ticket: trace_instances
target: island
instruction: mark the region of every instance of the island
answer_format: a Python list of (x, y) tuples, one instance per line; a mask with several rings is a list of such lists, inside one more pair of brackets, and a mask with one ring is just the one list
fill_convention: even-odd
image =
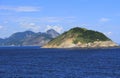
[(65, 32), (59, 36), (55, 38), (43, 46), (42, 48), (100, 48), (111, 47), (115, 47), (119, 45), (117, 44), (110, 39), (102, 33), (97, 31), (91, 30), (89, 30), (85, 28), (76, 27), (69, 30), (70, 31)]

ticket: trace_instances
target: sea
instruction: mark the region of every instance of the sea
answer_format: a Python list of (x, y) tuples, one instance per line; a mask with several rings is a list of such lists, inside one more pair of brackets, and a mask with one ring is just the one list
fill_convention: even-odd
[(38, 47), (0, 47), (0, 78), (120, 78), (120, 48), (96, 49), (45, 49)]

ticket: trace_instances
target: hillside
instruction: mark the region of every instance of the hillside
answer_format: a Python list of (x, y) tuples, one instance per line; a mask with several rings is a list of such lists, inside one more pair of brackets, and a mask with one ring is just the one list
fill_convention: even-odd
[(116, 44), (102, 33), (97, 31), (90, 30), (83, 28), (75, 27), (77, 28), (74, 28), (64, 33), (56, 38), (52, 40), (47, 44), (44, 46), (42, 47), (47, 48), (65, 48), (80, 47), (108, 47), (117, 46), (117, 44)]
[[(60, 35), (58, 34), (60, 33), (58, 33), (54, 30), (51, 29), (46, 32), (42, 33), (40, 32), (36, 33), (31, 31), (19, 32), (13, 34), (9, 37), (4, 39), (0, 39), (0, 46), (42, 46), (47, 43), (52, 39)], [(50, 31), (52, 32), (48, 34), (49, 31)]]

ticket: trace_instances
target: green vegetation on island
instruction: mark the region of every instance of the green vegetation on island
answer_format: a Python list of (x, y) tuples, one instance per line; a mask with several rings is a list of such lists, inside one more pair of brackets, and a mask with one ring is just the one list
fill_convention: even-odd
[(65, 39), (74, 38), (73, 43), (76, 44), (79, 42), (83, 43), (87, 43), (97, 41), (106, 41), (111, 40), (105, 36), (105, 35), (100, 32), (91, 30), (88, 30), (84, 28), (75, 27), (77, 28), (74, 28), (68, 31), (63, 33), (63, 34), (52, 40), (47, 44), (49, 44), (53, 43), (54, 44), (60, 45)]
[(97, 31), (85, 29), (85, 28), (76, 27), (69, 30), (70, 31), (65, 32), (59, 36), (55, 38), (49, 42), (44, 46), (42, 47), (49, 48), (63, 48), (78, 47), (89, 47), (87, 46), (92, 47), (96, 47), (101, 46), (99, 47), (103, 46), (102, 47), (106, 46), (104, 47), (109, 46), (114, 46), (118, 45), (116, 44), (110, 39), (102, 33)]

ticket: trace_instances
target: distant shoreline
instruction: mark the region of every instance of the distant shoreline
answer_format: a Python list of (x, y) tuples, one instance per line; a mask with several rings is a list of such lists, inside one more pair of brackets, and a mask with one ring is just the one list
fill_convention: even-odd
[(42, 47), (40, 46), (0, 46), (1, 47)]
[(87, 47), (83, 48), (79, 47), (65, 48), (43, 48), (40, 46), (0, 46), (1, 50), (3, 48), (34, 48), (47, 49), (115, 49), (120, 48), (120, 46), (110, 47), (92, 47), (94, 48), (90, 47), (91, 48)]
[(83, 47), (85, 48), (78, 47), (66, 48), (42, 48), (45, 49), (111, 49), (120, 48), (120, 46), (116, 46), (114, 47), (89, 47), (91, 48), (87, 47)]
[(40, 46), (0, 46), (0, 49), (40, 49)]

